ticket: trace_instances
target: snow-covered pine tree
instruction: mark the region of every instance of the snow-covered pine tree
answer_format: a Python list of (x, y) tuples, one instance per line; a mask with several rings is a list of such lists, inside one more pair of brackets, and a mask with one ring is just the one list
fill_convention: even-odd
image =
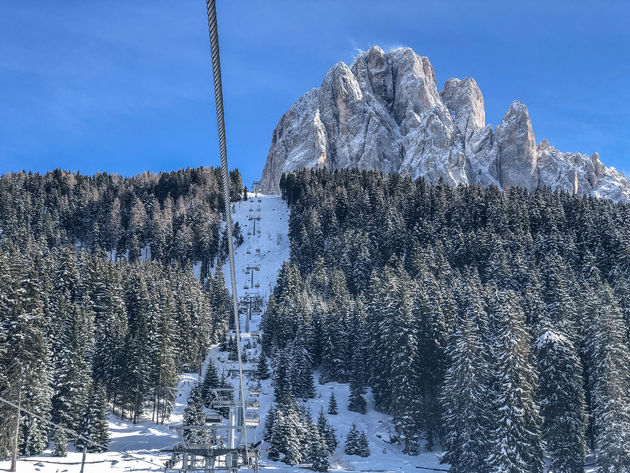
[(357, 382), (355, 377), (351, 377), (350, 392), (348, 406), (348, 411), (356, 412), (364, 415), (367, 411), (367, 403), (363, 395), (363, 387)]
[(300, 446), (300, 453), (299, 462), (305, 461), (307, 451), (310, 440), (310, 426), (313, 421), (310, 410), (307, 405), (295, 402), (293, 408), (296, 414), (295, 421), (295, 426)]
[(367, 436), (364, 432), (360, 432), (358, 442), (358, 452), (357, 454), (361, 457), (369, 457), (371, 453), (369, 448), (369, 444)]
[(259, 359), (257, 367), (257, 373), (258, 379), (263, 380), (269, 379), (270, 375), (266, 357), (262, 352), (259, 357)]
[(271, 356), (272, 349), (277, 331), (277, 318), (278, 308), (277, 303), (273, 294), (271, 294), (268, 300), (263, 314), (261, 318), (260, 328), (263, 333), (262, 336), (262, 355)]
[(109, 442), (109, 426), (107, 418), (107, 408), (104, 388), (100, 385), (96, 384), (92, 384), (90, 390), (85, 412), (78, 431), (82, 436), (91, 440), (94, 444), (79, 439), (75, 441), (76, 448), (83, 448), (84, 444), (88, 452), (104, 452)]
[(328, 421), (324, 413), (323, 406), (320, 410), (318, 417), (317, 424), (319, 432), (322, 438), (325, 442), (327, 447), (330, 454), (334, 453), (338, 445), (338, 442), (335, 431), (331, 424)]
[(371, 245), (369, 244), (370, 240), (368, 234), (362, 233), (355, 241), (356, 247), (353, 252), (354, 256), (352, 260), (351, 282), (355, 293), (362, 293), (367, 289), (369, 282), (370, 274), (374, 264), (370, 249)]
[(91, 338), (92, 322), (91, 318), (85, 309), (75, 302), (65, 301), (66, 310), (63, 325), (64, 329), (61, 338), (63, 346), (55, 355), (54, 363), (56, 367), (56, 373), (53, 379), (54, 395), (52, 400), (53, 412), (53, 420), (67, 428), (76, 429), (81, 419), (87, 399), (90, 375), (89, 355)]
[(351, 357), (350, 380), (350, 394), (348, 404), (348, 410), (354, 412), (365, 414), (367, 410), (367, 403), (364, 397), (367, 370), (366, 353), (369, 348), (368, 336), (366, 330), (364, 298), (360, 295), (354, 306), (352, 326), (354, 327), (353, 335), (350, 347), (352, 351)]
[(212, 390), (220, 387), (220, 380), (218, 376), (216, 368), (212, 360), (209, 360), (205, 373), (201, 389), (201, 393), (203, 400), (204, 406), (210, 408), (213, 402), (216, 398), (215, 394)]
[(91, 373), (90, 358), (93, 340), (93, 314), (85, 300), (82, 302), (79, 295), (80, 278), (76, 263), (77, 255), (70, 250), (63, 250), (56, 263), (55, 272), (55, 287), (49, 303), (49, 316), (55, 327), (48, 336), (52, 336), (52, 362), (54, 369), (52, 380), (53, 393), (52, 404), (52, 421), (74, 430), (78, 428), (86, 403)]
[(150, 298), (145, 274), (137, 267), (130, 272), (126, 282), (126, 304), (129, 322), (129, 331), (126, 338), (125, 345), (126, 364), (123, 371), (123, 401), (130, 410), (131, 420), (137, 422), (144, 409), (144, 402), (149, 391), (150, 383), (150, 372), (152, 351), (150, 341), (150, 335), (152, 328), (150, 324)]
[(592, 387), (592, 399), (596, 441), (598, 470), (607, 473), (630, 471), (630, 451), (626, 448), (630, 437), (630, 352), (626, 340), (622, 313), (609, 286), (604, 284), (601, 290), (598, 309), (589, 329), (589, 370)]
[(218, 264), (216, 271), (212, 280), (210, 294), (210, 304), (213, 309), (212, 314), (212, 319), (213, 339), (218, 340), (221, 334), (225, 333), (229, 327), (233, 324), (231, 315), (231, 297), (229, 292), (226, 287), (224, 275), (221, 264)]
[(345, 329), (345, 325), (350, 317), (351, 298), (346, 285), (345, 277), (342, 271), (337, 270), (331, 274), (331, 296), (328, 302), (328, 310), (324, 317), (324, 323), (322, 327), (322, 349), (320, 383), (331, 381), (343, 382), (347, 381), (348, 365), (347, 367), (346, 353), (348, 336)]
[[(23, 407), (41, 416), (45, 420), (50, 419), (50, 369), (48, 345), (45, 338), (45, 320), (42, 301), (42, 288), (40, 274), (33, 269), (31, 260), (14, 249), (8, 246), (6, 253), (0, 252), (0, 373), (0, 396), (16, 401)], [(21, 454), (33, 455), (41, 453), (47, 445), (48, 425), (25, 414), (20, 414), (20, 423), (19, 450)], [(0, 416), (11, 421), (0, 422), (0, 454), (7, 454), (13, 447), (16, 410), (3, 404), (0, 408)]]
[(290, 376), (293, 396), (296, 398), (306, 399), (313, 398), (315, 394), (315, 387), (314, 383), (311, 358), (306, 346), (306, 342), (303, 337), (299, 337), (290, 343), (288, 348), (291, 354)]
[(546, 259), (541, 266), (545, 285), (543, 296), (547, 306), (546, 314), (551, 322), (569, 337), (573, 338), (576, 330), (576, 310), (574, 298), (570, 294), (570, 279), (573, 273), (567, 270), (566, 266), (562, 259), (558, 254), (553, 253), (548, 255)]
[[(205, 425), (206, 417), (204, 412), (203, 401), (200, 386), (196, 386), (190, 391), (187, 406), (184, 410), (183, 417), (183, 425), (188, 426), (201, 426)], [(207, 431), (192, 429), (184, 432), (187, 442), (201, 444), (207, 442)]]
[(57, 427), (54, 431), (53, 438), (54, 447), (53, 450), (53, 456), (58, 457), (65, 457), (67, 454), (67, 441), (68, 443), (66, 432), (62, 429)]
[(477, 326), (469, 317), (484, 309), (480, 305), (479, 297), (469, 294), (465, 302), (467, 306), (460, 318), (459, 324), (449, 344), (448, 353), (451, 363), (446, 373), (441, 398), (443, 408), (444, 438), (444, 451), (440, 462), (449, 464), (453, 473), (483, 472), (485, 468), (485, 462), (488, 452), (488, 425), (491, 407), (489, 403), (489, 374)]
[(488, 472), (493, 473), (509, 471), (520, 472), (541, 473), (543, 469), (543, 455), (540, 431), (541, 421), (535, 399), (535, 394), (537, 387), (537, 373), (531, 362), (530, 346), (532, 341), (525, 325), (525, 316), (518, 303), (517, 296), (511, 291), (496, 291), (493, 297), (490, 310), (490, 325), (495, 338), (493, 348), (494, 365), (491, 367), (493, 379), (496, 384), (496, 395), (493, 408), (494, 414), (491, 424), (489, 454), (486, 461)]
[(301, 447), (299, 439), (299, 433), (297, 428), (299, 420), (293, 406), (284, 406), (284, 408), (278, 408), (273, 425), (268, 456), (272, 460), (277, 461), (279, 460), (290, 465), (293, 465), (299, 462), (301, 458)]
[(176, 352), (174, 344), (174, 301), (171, 288), (162, 280), (156, 280), (157, 291), (152, 300), (153, 310), (158, 314), (157, 329), (153, 335), (153, 349), (151, 379), (151, 390), (153, 405), (153, 412), (152, 417), (155, 422), (163, 423), (170, 414), (173, 406), (178, 378), (178, 372), (175, 364)]
[(581, 361), (572, 342), (566, 336), (552, 328), (550, 323), (543, 322), (535, 346), (539, 375), (539, 383), (538, 396), (541, 415), (543, 419), (542, 434), (545, 445), (545, 452), (549, 460), (552, 471), (560, 473), (580, 473), (584, 471), (585, 437), (587, 420)]
[(336, 398), (334, 393), (335, 392), (331, 390), (331, 391), (328, 404), (328, 409), (327, 411), (329, 415), (336, 415), (338, 414), (338, 410)]
[(372, 271), (368, 287), (367, 306), (367, 328), (369, 335), (368, 365), (370, 374), (369, 383), (372, 386), (376, 410), (387, 411), (390, 403), (391, 358), (395, 346), (390, 345), (390, 341), (395, 337), (389, 314), (390, 308), (395, 303), (396, 283), (390, 268), (385, 268), (382, 274)]
[[(418, 288), (414, 302), (413, 311), (418, 321), (418, 351), (419, 383), (422, 394), (423, 412), (422, 420), (427, 434), (427, 449), (432, 450), (434, 441), (434, 435), (439, 433), (439, 427), (441, 415), (438, 399), (446, 367), (446, 348), (448, 336), (448, 331), (444, 308), (448, 308), (450, 304), (449, 295), (440, 285), (431, 273), (426, 273)], [(420, 398), (414, 395), (416, 401)]]
[(397, 301), (393, 308), (393, 318), (390, 322), (396, 329), (398, 333), (397, 345), (392, 357), (391, 400), (390, 412), (393, 416), (393, 421), (396, 431), (404, 445), (403, 452), (413, 455), (417, 454), (418, 440), (423, 414), (422, 396), (419, 389), (418, 356), (417, 349), (418, 343), (412, 309), (412, 297), (407, 283), (403, 282), (399, 287), (395, 297)]
[(272, 405), (269, 409), (265, 417), (264, 427), (263, 438), (266, 442), (270, 442), (273, 432), (273, 427), (275, 420), (277, 412), (275, 405)]
[(281, 350), (275, 359), (275, 365), (273, 373), (273, 382), (275, 398), (275, 401), (278, 407), (290, 404), (293, 400), (291, 383), (289, 369), (289, 357), (286, 350)]
[(122, 394), (121, 378), (123, 373), (124, 351), (124, 342), (128, 327), (126, 309), (123, 298), (123, 289), (119, 267), (110, 263), (103, 267), (98, 263), (94, 262), (90, 267), (89, 277), (86, 290), (91, 302), (94, 313), (94, 335), (93, 378), (98, 381), (104, 383), (109, 398), (116, 404)]
[(362, 448), (361, 432), (358, 429), (355, 423), (353, 423), (351, 429), (348, 433), (345, 441), (344, 452), (348, 455), (360, 455), (363, 453)]
[(320, 435), (318, 427), (315, 423), (311, 422), (309, 429), (309, 438), (306, 461), (311, 464), (311, 470), (319, 472), (327, 472), (330, 465), (328, 458), (329, 453), (324, 438)]

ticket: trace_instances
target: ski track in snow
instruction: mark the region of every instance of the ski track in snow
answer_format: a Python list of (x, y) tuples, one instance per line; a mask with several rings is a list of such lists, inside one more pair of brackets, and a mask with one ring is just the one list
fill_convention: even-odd
[[(347, 411), (349, 388), (347, 384), (329, 383), (323, 385), (316, 384), (316, 398), (307, 401), (315, 420), (321, 407), (326, 411), (330, 394), (333, 390), (338, 404), (338, 415), (326, 415), (338, 434), (339, 447), (331, 459), (331, 471), (378, 472), (423, 472), (416, 467), (447, 469), (446, 465), (440, 465), (436, 453), (424, 451), (415, 457), (402, 454), (400, 447), (386, 442), (393, 430), (389, 416), (374, 411), (371, 393), (367, 395), (368, 413), (363, 415)], [(285, 202), (278, 197), (260, 195), (260, 201), (250, 193), (250, 200), (233, 203), (233, 220), (240, 223), (245, 242), (235, 250), (237, 293), (241, 295), (248, 291), (243, 288), (250, 277), (244, 273), (247, 264), (259, 264), (261, 270), (254, 276), (260, 287), (253, 289), (260, 293), (266, 301), (275, 284), (278, 272), (283, 262), (289, 258), (288, 223), (289, 211)], [(176, 443), (176, 435), (168, 426), (180, 423), (190, 390), (200, 381), (197, 373), (187, 373), (180, 377), (174, 409), (168, 424), (158, 425), (147, 420), (134, 424), (110, 415), (111, 440), (108, 453), (87, 454), (86, 473), (107, 471), (118, 472), (164, 471), (160, 466), (170, 457), (168, 453), (160, 453), (161, 449), (168, 448)], [(70, 448), (65, 458), (53, 458), (49, 450), (42, 456), (19, 459), (18, 472), (31, 473), (36, 472), (47, 473), (80, 472), (81, 453)], [(353, 422), (368, 435), (371, 456), (367, 458), (344, 455), (343, 450), (345, 438)], [(256, 431), (256, 439), (252, 438), (252, 430), (247, 431), (249, 443), (262, 438), (265, 416), (273, 402), (274, 396), (270, 379), (262, 383), (260, 399), (260, 424)], [(261, 469), (283, 473), (308, 471), (303, 469), (267, 460), (264, 450), (268, 445), (263, 444)], [(227, 352), (220, 352), (215, 345), (207, 358), (213, 360), (220, 374), (237, 363), (227, 361)], [(256, 223), (257, 234), (252, 234), (253, 222), (248, 220), (250, 214), (262, 216)], [(257, 331), (260, 321), (260, 315), (253, 315), (250, 331)], [(231, 289), (229, 265), (225, 264), (224, 269), (227, 287)], [(9, 461), (0, 462), (0, 471), (9, 471)], [(243, 333), (242, 343), (253, 342), (251, 335)], [(256, 355), (260, 347), (248, 351), (247, 355)], [(241, 327), (244, 328), (244, 316), (241, 316)], [(231, 380), (236, 387), (238, 382), (236, 378)]]

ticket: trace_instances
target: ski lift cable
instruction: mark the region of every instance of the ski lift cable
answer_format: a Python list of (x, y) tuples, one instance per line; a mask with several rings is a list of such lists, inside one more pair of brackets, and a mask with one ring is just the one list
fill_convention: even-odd
[[(46, 419), (37, 414), (2, 397), (0, 397), (0, 401), (31, 416), (40, 420), (45, 423), (62, 430), (71, 435), (73, 438), (82, 440), (94, 446), (108, 450), (108, 446), (100, 444), (80, 434), (73, 430), (60, 425)], [(156, 463), (150, 461), (132, 454), (124, 450), (118, 453), (126, 455), (133, 459), (147, 463), (158, 467), (163, 468), (163, 465)]]
[(247, 430), (245, 426), (245, 408), (244, 385), (240, 339), (240, 333), (234, 252), (232, 236), (232, 225), (226, 140), (220, 59), (216, 7), (216, 0), (206, 0), (212, 64), (218, 130), (220, 150), (222, 185), (226, 218), (229, 259), (232, 291), (233, 309), (236, 335), (241, 405), (243, 415), (238, 417), (244, 441), (246, 459), (249, 458), (247, 443)]

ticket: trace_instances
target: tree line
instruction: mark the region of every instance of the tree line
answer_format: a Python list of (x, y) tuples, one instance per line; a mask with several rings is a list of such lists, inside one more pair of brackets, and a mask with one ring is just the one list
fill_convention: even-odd
[[(19, 242), (27, 235), (49, 248), (76, 246), (90, 251), (103, 250), (116, 259), (124, 259), (133, 262), (143, 259), (155, 260), (167, 265), (177, 263), (184, 265), (192, 261), (201, 263), (201, 277), (207, 276), (214, 260), (220, 251), (221, 237), (221, 212), (223, 208), (219, 168), (195, 168), (163, 173), (145, 173), (132, 177), (101, 173), (90, 176), (58, 170), (43, 174), (22, 172), (6, 174), (0, 177), (0, 226), (3, 240)], [(239, 170), (230, 172), (231, 201), (239, 200), (245, 192)]]

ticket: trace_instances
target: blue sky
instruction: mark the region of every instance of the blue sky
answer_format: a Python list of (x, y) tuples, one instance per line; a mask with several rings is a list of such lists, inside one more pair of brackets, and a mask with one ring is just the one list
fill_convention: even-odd
[[(630, 157), (630, 1), (515, 1), (279, 0), (218, 0), (218, 7), (230, 166), (242, 169), (246, 183), (260, 176), (274, 127), (283, 112), (307, 90), (319, 86), (326, 71), (337, 61), (351, 62), (357, 51), (377, 44), (386, 49), (403, 45), (431, 58), (440, 88), (449, 77), (475, 77), (484, 93), (488, 123), (497, 124), (513, 99), (520, 99), (528, 106), (537, 141), (546, 138), (561, 151), (599, 152), (603, 163), (630, 172)], [(0, 17), (0, 172), (22, 170), (45, 171), (59, 167), (89, 174), (98, 170), (131, 175), (147, 170), (155, 171), (219, 164), (204, 0), (170, 0), (28, 1), (4, 0)]]

